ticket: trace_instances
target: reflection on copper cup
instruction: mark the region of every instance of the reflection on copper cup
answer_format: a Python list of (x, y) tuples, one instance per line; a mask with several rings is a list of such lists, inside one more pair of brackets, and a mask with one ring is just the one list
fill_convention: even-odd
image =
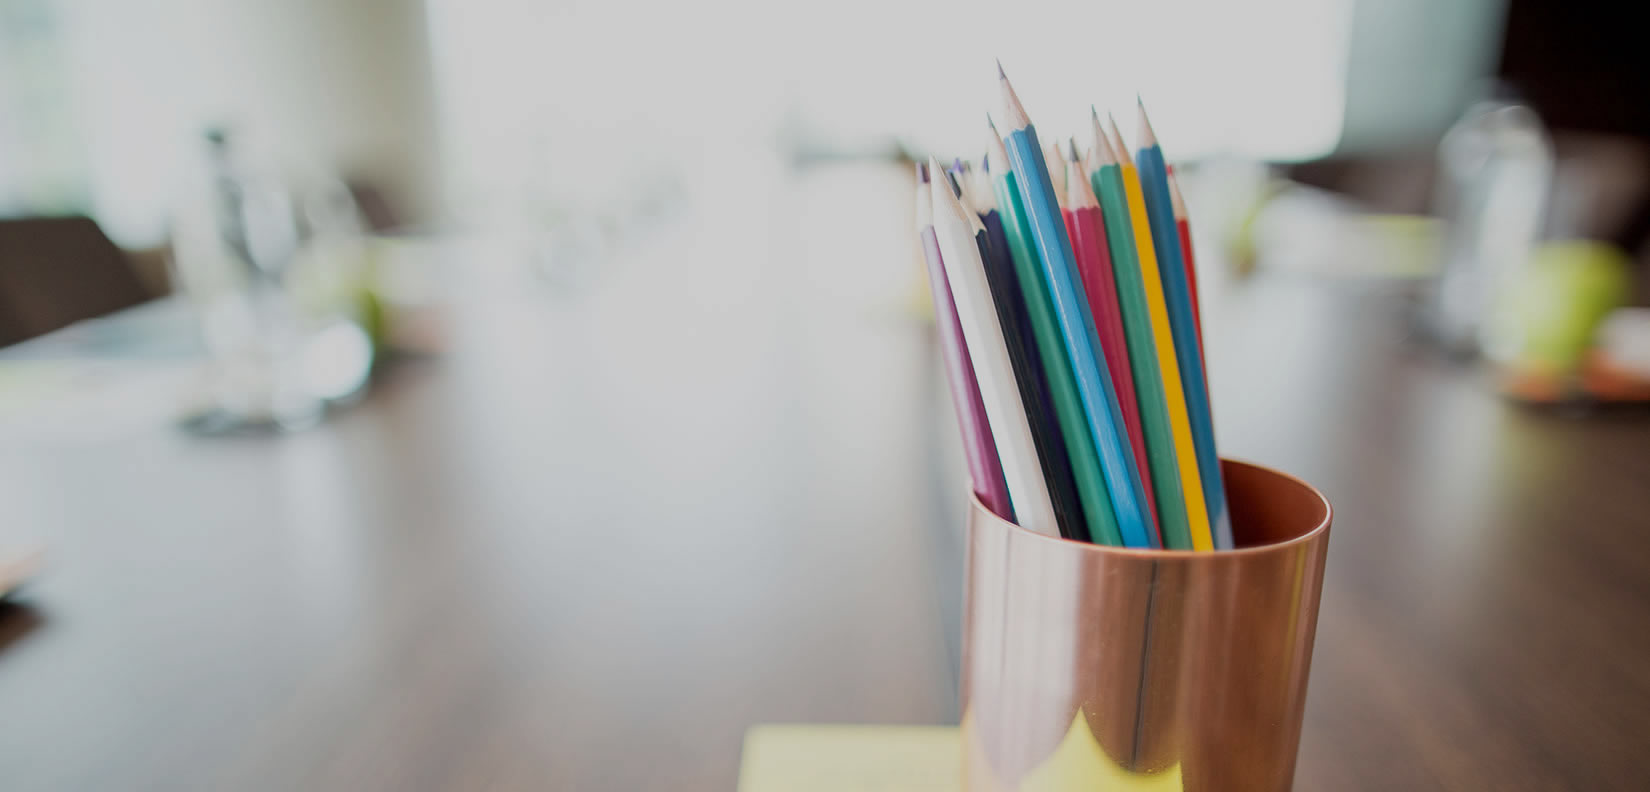
[(1331, 518), (1331, 506), (1317, 490), (1293, 477), (1254, 465), (1226, 460), (1223, 467), (1236, 550), (1219, 552), (1153, 551), (1102, 546), (1045, 537), (1006, 522), (974, 502), (970, 511), (967, 597), (962, 682), (965, 788), (971, 792), (1170, 790), (1229, 792), (1287, 790), (1292, 786)]

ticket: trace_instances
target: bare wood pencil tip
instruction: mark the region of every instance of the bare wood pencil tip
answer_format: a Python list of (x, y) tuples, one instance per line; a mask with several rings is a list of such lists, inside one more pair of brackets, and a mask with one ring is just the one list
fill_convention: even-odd
[(988, 153), (996, 155), (999, 171), (1009, 171), (1011, 167), (1003, 140), (991, 117), (988, 112), (987, 120), (990, 133)]
[(1128, 147), (1121, 134), (1119, 126), (1115, 118), (1112, 114), (1108, 113), (1107, 119), (1112, 140), (1116, 155), (1120, 161), (1124, 158), (1128, 156)]
[(1089, 185), (1089, 180), (1083, 172), (1078, 158), (1074, 157), (1065, 163), (1065, 190), (1066, 206), (1073, 208), (1093, 207), (1098, 205), (1092, 190)]
[(1012, 84), (1002, 71), (999, 59), (998, 65), (1002, 99), (1002, 111), (1009, 129), (1013, 131), (1024, 129), (1032, 124)]
[(927, 165), (931, 178), (930, 187), (935, 210), (940, 211), (946, 206), (956, 203), (956, 188), (944, 166), (939, 161), (936, 156), (930, 155)]
[(1138, 134), (1139, 138), (1138, 143), (1143, 148), (1148, 148), (1159, 144), (1141, 98), (1137, 95), (1137, 109), (1139, 121)]
[(1166, 176), (1173, 214), (1177, 220), (1184, 220), (1188, 218), (1188, 214), (1183, 195), (1179, 186), (1175, 171), (1172, 165), (1165, 166)]
[(1093, 154), (1097, 167), (1116, 164), (1116, 158), (1096, 108), (1091, 104), (1091, 132), (1093, 139)]

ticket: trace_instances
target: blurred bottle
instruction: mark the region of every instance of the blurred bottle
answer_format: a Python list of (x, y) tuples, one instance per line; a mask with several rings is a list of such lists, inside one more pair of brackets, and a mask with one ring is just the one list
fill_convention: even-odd
[(356, 206), (341, 181), (319, 172), (304, 173), (283, 165), (221, 128), (207, 132), (206, 170), (177, 218), (174, 233), (174, 275), (200, 314), (204, 338), (213, 360), (208, 408), (188, 420), (190, 428), (210, 432), (250, 428), (297, 429), (320, 419), (328, 402), (349, 397), (363, 388), (372, 363), (372, 346), (359, 321), (363, 255), (362, 230)]
[(1447, 350), (1464, 355), (1483, 353), (1495, 360), (1508, 346), (1498, 340), (1492, 313), (1503, 292), (1525, 266), (1543, 225), (1553, 170), (1553, 145), (1533, 109), (1505, 98), (1474, 104), (1445, 135), (1439, 147), (1439, 175), (1436, 210), (1447, 226), (1441, 268), (1429, 306), (1429, 325), (1434, 336)]

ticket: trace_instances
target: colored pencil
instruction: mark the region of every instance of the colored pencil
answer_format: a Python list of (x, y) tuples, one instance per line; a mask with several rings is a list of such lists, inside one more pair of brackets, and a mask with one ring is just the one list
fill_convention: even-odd
[(1061, 537), (1087, 541), (1089, 536), (1067, 451), (1053, 407), (1022, 292), (1014, 270), (999, 214), (995, 209), (982, 213), (971, 190), (972, 181), (965, 168), (953, 168), (964, 187), (959, 199), (979, 220), (974, 232), (992, 299), (1003, 331), (1015, 380), (1027, 417)]
[(1058, 140), (1048, 144), (1043, 148), (1044, 164), (1049, 174), (1057, 202), (1063, 203), (1066, 199), (1066, 193), (1064, 160), (1058, 149)]
[(1148, 300), (1130, 224), (1118, 160), (1100, 124), (1097, 112), (1091, 109), (1093, 143), (1090, 181), (1098, 196), (1110, 251), (1119, 305), (1148, 462), (1140, 473), (1152, 481), (1160, 534), (1165, 547), (1188, 550), (1191, 546), (1182, 482), (1154, 337)]
[[(1179, 185), (1175, 169), (1171, 163), (1165, 167), (1171, 200), (1173, 206), (1192, 308), (1194, 327), (1197, 336), (1199, 357), (1205, 377), (1204, 389), (1208, 391), (1208, 369), (1206, 347), (1201, 326), (1201, 313), (1198, 281), (1188, 213)], [(1221, 531), (1217, 526), (1216, 535), (1218, 545)]]
[(1215, 447), (1211, 412), (1192, 306), (1167, 182), (1166, 163), (1142, 102), (1139, 106), (1139, 144), (1136, 160), (1153, 243), (1159, 252), (1160, 272), (1203, 489), (1204, 499), (1215, 547), (1229, 550), (1232, 546), (1219, 459)]
[[(966, 211), (948, 183), (935, 177), (931, 184), (934, 226), (958, 318), (974, 366), (987, 418), (995, 440), (1015, 516), (1020, 527), (1049, 536), (1059, 536), (1059, 530), (1023, 402), (1015, 381), (1006, 340), (994, 305), (974, 233), (979, 220)], [(930, 160), (930, 169), (941, 170), (937, 160)]]
[(1118, 160), (1136, 253), (1140, 264), (1142, 284), (1146, 292), (1148, 309), (1175, 449), (1175, 459), (1180, 471), (1191, 549), (1205, 551), (1214, 549), (1213, 538), (1188, 411), (1183, 383), (1144, 197), (1135, 166), (1123, 153), (1127, 151), (1113, 119), (1110, 125), (1114, 153), (1119, 153)]
[(1014, 517), (996, 450), (973, 368), (958, 320), (932, 220), (932, 202), (929, 170), (926, 163), (918, 163), (917, 226), (927, 267), (941, 350), (954, 409), (957, 418), (973, 492), (983, 505), (999, 516), (1012, 521)]
[[(1201, 355), (1203, 351), (1203, 335), (1201, 327), (1201, 311), (1194, 252), (1189, 223), (1189, 217), (1173, 164), (1167, 164), (1165, 168), (1170, 198), (1175, 219), (1191, 304), (1195, 330), (1199, 342), (1198, 347)], [(1203, 357), (1205, 373), (1207, 373), (1206, 356)]]
[(1100, 362), (1096, 332), (1078, 281), (1074, 257), (1035, 129), (999, 64), (999, 80), (1004, 106), (1003, 118), (1009, 130), (1004, 141), (1055, 308), (1070, 361), (1123, 543), (1132, 547), (1150, 547), (1150, 538), (1140, 481), (1136, 473), (1111, 380)]
[(1100, 345), (1114, 389), (1143, 493), (1153, 547), (1161, 547), (1154, 496), (1138, 408), (1124, 325), (1122, 321), (1111, 258), (1100, 207), (1079, 161), (1074, 158), (1067, 162), (1068, 201), (1063, 216)]
[(986, 173), (990, 178), (1014, 270), (1021, 288), (1037, 349), (1045, 372), (1054, 409), (1086, 519), (1086, 532), (1092, 542), (1114, 545), (1122, 543), (1081, 400), (1050, 295), (1034, 248), (1025, 212), (1001, 138), (988, 118), (991, 148), (984, 160)]

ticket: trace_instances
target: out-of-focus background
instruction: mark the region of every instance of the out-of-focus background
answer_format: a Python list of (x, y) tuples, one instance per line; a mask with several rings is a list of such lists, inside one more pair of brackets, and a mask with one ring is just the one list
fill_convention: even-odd
[(1297, 783), (1299, 789), (1630, 789), (1650, 773), (1633, 737), (1650, 727), (1644, 620), (1650, 597), (1650, 59), (1626, 10), (1591, 0), (1289, 0), (1060, 3), (614, 4), (512, 0), (157, 1), (0, 0), (0, 595), (0, 789), (732, 789), (745, 728), (762, 722), (943, 723), (956, 721), (964, 475), (915, 242), (912, 161), (981, 155), (1000, 57), (1043, 136), (1085, 135), (1091, 102), (1133, 134), (1137, 93), (1184, 185), (1193, 228), (1217, 435), (1222, 453), (1286, 469), (1323, 488), (1337, 510)]

